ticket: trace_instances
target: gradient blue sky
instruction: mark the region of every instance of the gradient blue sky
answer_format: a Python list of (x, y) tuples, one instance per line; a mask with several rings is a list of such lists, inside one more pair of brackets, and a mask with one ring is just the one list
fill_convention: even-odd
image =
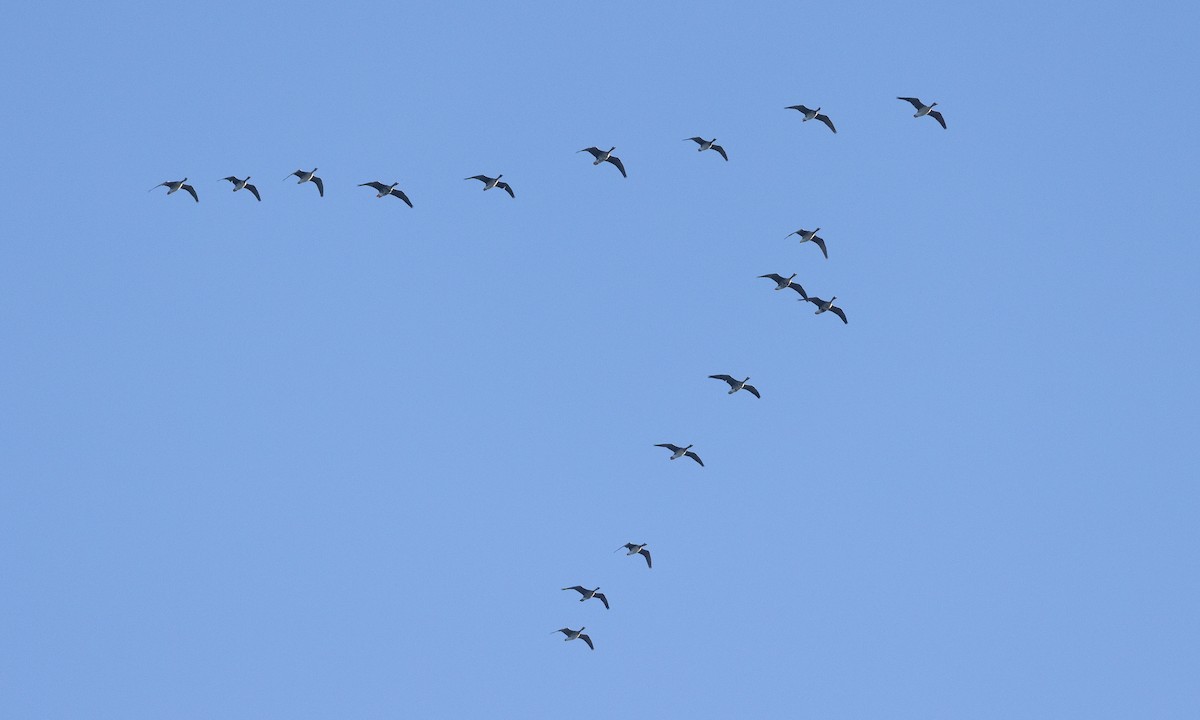
[[(550, 718), (576, 711), (621, 718), (1196, 718), (1200, 711), (1200, 600), (1196, 301), (1197, 11), (1195, 3), (966, 3), (915, 3), (468, 3), (127, 3), (22, 3), (2, 10), (3, 116), (0, 234), (0, 714), (7, 718)], [(795, 272), (812, 294), (839, 296), (848, 327), (755, 276)], [(728, 396), (711, 373), (750, 375), (764, 397)], [(950, 130), (920, 118), (897, 95), (940, 101)], [(695, 443), (708, 467), (669, 461), (657, 442)], [(616, 144), (630, 179), (575, 150)], [(399, 179), (416, 209), (354, 185)], [(782, 109), (795, 102), (824, 107), (839, 134)], [(612, 611), (558, 590), (576, 583), (603, 587)], [(202, 203), (146, 187), (189, 176)], [(650, 543), (656, 567), (611, 552), (629, 540)], [(821, 225), (831, 259), (786, 233)], [(503, 172), (517, 200), (461, 178)], [(316, 165), (327, 196), (280, 178)], [(252, 174), (262, 204), (217, 179)], [(586, 624), (597, 651), (549, 633)], [(716, 135), (730, 162), (680, 139)]]

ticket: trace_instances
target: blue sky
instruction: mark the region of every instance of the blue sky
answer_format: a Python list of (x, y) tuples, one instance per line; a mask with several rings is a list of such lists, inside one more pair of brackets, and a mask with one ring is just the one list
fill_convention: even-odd
[[(948, 3), (608, 4), (213, 4), (26, 4), (3, 12), (4, 174), (0, 176), (0, 424), (0, 714), (15, 718), (556, 717), (573, 710), (614, 717), (1195, 718), (1200, 702), (1195, 274), (1196, 269), (1195, 6), (1170, 2), (1141, 13), (1128, 3)], [(848, 327), (755, 276), (786, 274), (847, 309)], [(750, 375), (764, 397), (727, 396), (712, 374)], [(919, 118), (897, 94), (940, 102), (950, 130)], [(658, 442), (694, 443), (708, 466), (668, 461)], [(575, 150), (616, 145), (629, 180)], [(188, 176), (202, 200), (145, 192), (152, 184)], [(785, 234), (816, 225), (829, 243), (829, 259)], [(355, 185), (398, 180), (416, 209)], [(327, 197), (280, 177), (317, 165)], [(461, 178), (503, 172), (516, 200)], [(650, 543), (656, 567), (611, 551), (628, 541)], [(838, 134), (782, 108), (822, 105)], [(262, 204), (217, 179), (251, 174)], [(612, 610), (560, 589), (601, 585)], [(549, 632), (585, 624), (597, 651)], [(680, 139), (717, 136), (730, 162)]]

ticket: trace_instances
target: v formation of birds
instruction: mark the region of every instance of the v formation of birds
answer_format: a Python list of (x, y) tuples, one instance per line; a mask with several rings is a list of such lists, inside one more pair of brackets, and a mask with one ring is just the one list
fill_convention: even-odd
[[(832, 313), (848, 324), (844, 310), (833, 303), (835, 295), (828, 300), (809, 295), (796, 279), (796, 272), (785, 278), (775, 272), (758, 276), (776, 283), (775, 291), (793, 289), (799, 296), (799, 301), (812, 303), (816, 308), (815, 314)], [(397, 182), (372, 181), (358, 184), (376, 191), (376, 198), (394, 197), (413, 207), (413, 202)], [(615, 147), (604, 150), (593, 146), (576, 151), (589, 153), (594, 159), (593, 165), (611, 164), (627, 179), (627, 172), (621, 159), (613, 154)], [(715, 374), (708, 377), (727, 383), (729, 395), (743, 391), (761, 400), (759, 390), (748, 383), (749, 377), (740, 380), (728, 374)], [(932, 117), (946, 130), (946, 123), (941, 112), (934, 109), (938, 102), (927, 105), (916, 97), (897, 97), (912, 105), (916, 111), (913, 118)], [(793, 105), (786, 108), (801, 113), (803, 122), (815, 120), (826, 125), (835, 135), (837, 131), (829, 116), (821, 112), (821, 107), (811, 109), (804, 105)], [(502, 174), (492, 177), (480, 174), (465, 179), (483, 182), (483, 190), (499, 189), (515, 200), (515, 193), (510, 184), (502, 180)], [(828, 259), (827, 245), (816, 227), (812, 230), (798, 229), (785, 237), (798, 236), (800, 244), (810, 242), (819, 248), (824, 258)], [(659, 443), (654, 445), (671, 451), (670, 460), (689, 458), (703, 468), (704, 463), (696, 452), (692, 451), (693, 445), (680, 446), (672, 443)], [(607, 596), (597, 587), (589, 589), (580, 585), (561, 588), (580, 594), (579, 601), (599, 600), (606, 610), (610, 607)], [(324, 197), (324, 182), (316, 174), (318, 167), (310, 171), (298, 169), (283, 179), (297, 177), (298, 184), (313, 183), (320, 197)], [(198, 203), (198, 192), (185, 178), (177, 181), (164, 181), (149, 190), (166, 187), (168, 196), (182, 189)], [(729, 161), (727, 151), (715, 139), (707, 139), (697, 136), (683, 139), (697, 143), (697, 152), (712, 151)], [(249, 182), (250, 175), (243, 179), (231, 175), (220, 180), (231, 184), (233, 193), (246, 189), (260, 203), (262, 199), (257, 187)], [(625, 549), (627, 556), (640, 555), (645, 561), (648, 569), (653, 567), (648, 543), (629, 542), (616, 549)], [(564, 641), (581, 640), (591, 649), (595, 649), (591, 636), (583, 632), (587, 627), (581, 626), (577, 631), (566, 627), (551, 632), (564, 634)]]

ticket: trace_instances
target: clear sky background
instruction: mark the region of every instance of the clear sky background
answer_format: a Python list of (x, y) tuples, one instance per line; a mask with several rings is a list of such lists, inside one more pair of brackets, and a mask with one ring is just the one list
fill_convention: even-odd
[[(1196, 718), (1200, 712), (1197, 300), (1197, 6), (1193, 3), (920, 3), (369, 3), (16, 3), (2, 11), (0, 285), (0, 712), (4, 718), (551, 718), (571, 712), (622, 718)], [(755, 277), (788, 274), (846, 309), (849, 326)], [(898, 94), (940, 102), (950, 129), (913, 114)], [(764, 397), (730, 396), (712, 374), (750, 375)], [(668, 459), (658, 442), (693, 443), (708, 467)], [(630, 178), (575, 150), (616, 145)], [(816, 225), (829, 243), (829, 259), (785, 234)], [(355, 185), (399, 180), (416, 209)], [(186, 176), (199, 192), (200, 204), (149, 186)], [(656, 567), (612, 551), (627, 541), (650, 543)], [(503, 172), (517, 199), (462, 178)], [(283, 175), (316, 165), (326, 198)], [(838, 134), (783, 107), (823, 106)], [(601, 585), (612, 610), (558, 588)], [(250, 173), (263, 203), (218, 180)], [(550, 631), (585, 625), (596, 652)], [(717, 136), (730, 162), (681, 140)]]

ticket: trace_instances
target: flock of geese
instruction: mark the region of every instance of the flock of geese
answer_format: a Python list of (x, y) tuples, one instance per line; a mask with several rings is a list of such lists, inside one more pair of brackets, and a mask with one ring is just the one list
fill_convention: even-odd
[[(786, 278), (775, 272), (758, 277), (776, 282), (775, 291), (791, 289), (799, 295), (799, 301), (812, 303), (816, 308), (815, 315), (831, 312), (848, 324), (844, 310), (833, 303), (836, 295), (827, 300), (808, 294), (800, 283), (796, 282), (796, 272)], [(605, 151), (593, 146), (577, 151), (589, 153), (593, 158), (593, 166), (610, 163), (627, 179), (627, 172), (621, 159), (614, 155), (615, 145)], [(375, 190), (377, 199), (393, 196), (413, 208), (412, 199), (394, 182), (389, 184), (373, 181), (357, 185)], [(761, 395), (755, 386), (748, 384), (749, 376), (739, 380), (727, 373), (708, 376), (728, 384), (730, 396), (743, 390), (761, 400)], [(932, 117), (945, 129), (946, 125), (943, 115), (933, 108), (939, 103), (924, 104), (919, 98), (897, 97), (912, 105), (916, 111), (913, 118)], [(836, 135), (837, 130), (829, 116), (821, 113), (821, 106), (813, 109), (801, 104), (784, 108), (801, 112), (803, 122), (815, 120), (824, 124)], [(819, 248), (824, 258), (829, 259), (827, 246), (817, 227), (812, 230), (798, 229), (784, 237), (798, 236), (800, 243), (812, 243)], [(704, 463), (691, 444), (682, 447), (671, 442), (654, 445), (671, 451), (670, 461), (686, 457), (703, 467)], [(579, 584), (561, 589), (578, 593), (580, 602), (596, 599), (602, 603), (606, 610), (610, 608), (608, 599), (598, 586), (590, 589)], [(502, 174), (492, 177), (480, 174), (465, 179), (483, 182), (483, 191), (499, 188), (515, 200), (515, 194), (510, 184), (502, 180)], [(316, 174), (318, 168), (308, 171), (299, 168), (283, 179), (298, 178), (298, 184), (311, 183), (316, 187), (320, 197), (324, 197), (324, 182)], [(167, 187), (167, 196), (183, 190), (199, 202), (198, 192), (185, 179), (162, 182), (149, 190)], [(249, 183), (250, 177), (229, 176), (221, 180), (231, 183), (233, 192), (247, 190), (260, 203), (262, 199), (256, 186)], [(697, 143), (697, 152), (714, 151), (725, 160), (729, 160), (726, 150), (713, 139), (709, 140), (697, 136), (683, 139)], [(626, 550), (626, 556), (641, 555), (650, 569), (653, 565), (647, 543), (628, 542), (615, 551)], [(551, 633), (563, 633), (565, 641), (581, 640), (594, 651), (593, 639), (584, 632), (586, 625), (576, 630), (565, 626)]]

